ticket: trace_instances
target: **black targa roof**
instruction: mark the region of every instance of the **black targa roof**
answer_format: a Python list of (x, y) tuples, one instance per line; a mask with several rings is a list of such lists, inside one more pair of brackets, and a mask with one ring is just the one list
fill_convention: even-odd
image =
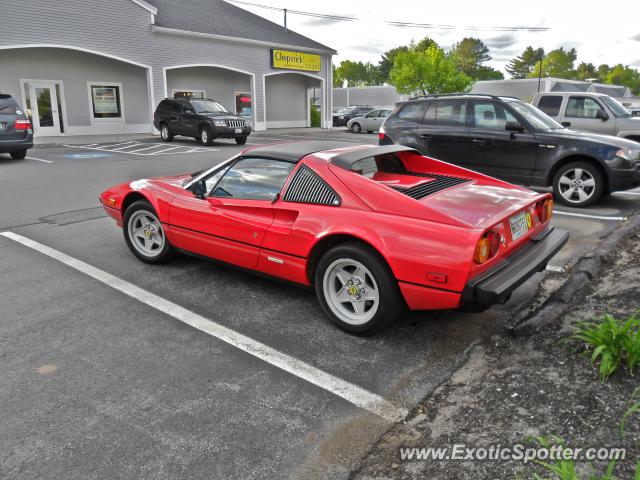
[(291, 142), (275, 144), (254, 148), (246, 152), (246, 155), (256, 155), (290, 161), (296, 163), (306, 156), (318, 152), (340, 148), (350, 147), (356, 145), (351, 142), (329, 141), (303, 141), (299, 142)]

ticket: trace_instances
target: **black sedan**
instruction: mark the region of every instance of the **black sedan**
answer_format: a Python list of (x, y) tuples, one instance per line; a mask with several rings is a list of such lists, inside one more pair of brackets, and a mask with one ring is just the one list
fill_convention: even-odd
[(556, 200), (568, 206), (581, 207), (593, 204), (603, 195), (614, 191), (628, 189), (640, 185), (640, 143), (617, 137), (582, 132), (566, 129), (532, 105), (515, 98), (485, 95), (460, 94), (429, 96), (399, 104), (380, 129), (378, 142), (382, 145), (396, 143), (417, 148), (426, 155), (515, 183), (530, 186), (552, 186)]
[(28, 118), (10, 94), (0, 94), (0, 153), (9, 153), (14, 160), (25, 159), (28, 150), (33, 147), (33, 132), (31, 124)]
[(363, 116), (375, 109), (371, 106), (350, 106), (342, 109), (333, 115), (333, 126), (346, 126), (349, 121), (354, 118)]

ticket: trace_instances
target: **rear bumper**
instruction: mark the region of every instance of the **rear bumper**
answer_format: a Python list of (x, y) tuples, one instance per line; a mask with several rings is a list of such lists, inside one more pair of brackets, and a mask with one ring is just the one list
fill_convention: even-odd
[(29, 134), (23, 139), (2, 140), (2, 137), (0, 137), (0, 153), (10, 153), (22, 150), (29, 149), (33, 147), (33, 134)]
[(473, 303), (486, 306), (507, 301), (513, 291), (535, 273), (544, 269), (549, 261), (565, 244), (569, 237), (568, 232), (549, 226), (547, 229), (531, 238), (531, 241), (512, 255), (506, 258), (490, 270), (470, 280), (467, 284), (462, 294), (462, 303)]

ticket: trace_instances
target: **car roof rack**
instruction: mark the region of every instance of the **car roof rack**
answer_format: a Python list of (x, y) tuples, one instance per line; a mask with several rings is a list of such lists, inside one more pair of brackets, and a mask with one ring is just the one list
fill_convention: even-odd
[(450, 97), (485, 97), (493, 99), (498, 100), (506, 98), (519, 99), (519, 98), (513, 96), (501, 95), (497, 95), (477, 93), (452, 93), (448, 94), (432, 94), (416, 96), (409, 99), (414, 100), (435, 98)]
[(353, 166), (359, 161), (368, 158), (388, 154), (400, 152), (414, 152), (420, 154), (420, 152), (414, 148), (401, 145), (389, 145), (385, 146), (374, 146), (351, 151), (336, 155), (331, 158), (330, 163), (347, 170), (353, 170)]

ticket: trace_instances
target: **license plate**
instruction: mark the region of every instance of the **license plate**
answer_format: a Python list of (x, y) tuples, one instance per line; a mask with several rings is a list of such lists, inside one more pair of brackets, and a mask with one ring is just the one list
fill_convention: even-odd
[(6, 129), (7, 123), (5, 122), (0, 122), (0, 130), (2, 130)]
[(240, 134), (242, 133), (242, 129), (240, 128), (236, 128), (235, 131), (236, 134)]
[(521, 212), (509, 218), (512, 240), (514, 241), (526, 234), (529, 228), (526, 216), (526, 212)]

